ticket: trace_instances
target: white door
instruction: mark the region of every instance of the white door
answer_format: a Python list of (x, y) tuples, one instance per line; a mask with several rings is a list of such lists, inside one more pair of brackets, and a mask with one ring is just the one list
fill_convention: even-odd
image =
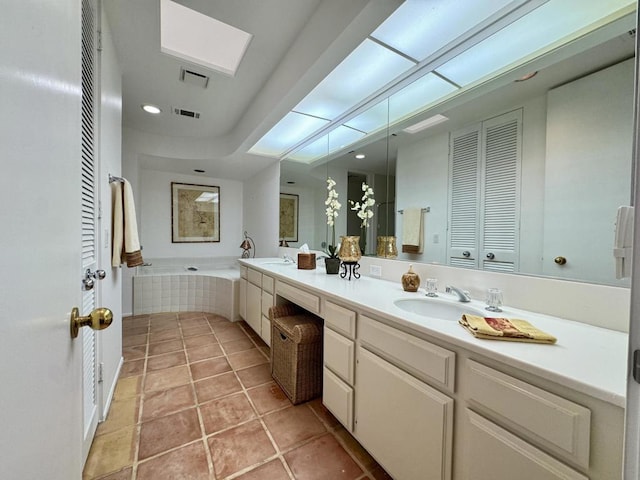
[(0, 462), (3, 478), (65, 480), (81, 478), (83, 414), (82, 397), (82, 341), (70, 337), (69, 318), (71, 308), (82, 303), (79, 273), (81, 269), (80, 183), (80, 1), (34, 2), (7, 0), (2, 3), (3, 8), (0, 32), (0, 137), (2, 174), (0, 178), (0, 216), (2, 223), (0, 272), (0, 378), (3, 383), (0, 398)]

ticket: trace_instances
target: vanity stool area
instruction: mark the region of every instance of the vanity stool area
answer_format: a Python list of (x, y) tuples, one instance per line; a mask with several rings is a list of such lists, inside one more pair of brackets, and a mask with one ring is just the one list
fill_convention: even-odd
[(399, 284), (369, 277), (350, 282), (320, 270), (297, 270), (295, 266), (266, 263), (264, 259), (241, 260), (240, 312), (244, 319), (264, 340), (280, 333), (272, 324), (274, 311), (305, 311), (322, 319), (322, 402), (394, 479), (491, 480), (523, 479), (536, 480), (578, 479), (608, 480), (621, 478), (624, 417), (624, 380), (611, 373), (625, 370), (626, 334), (516, 309), (504, 313), (532, 320), (541, 329), (557, 336), (556, 346), (475, 339), (454, 321), (429, 318), (401, 310), (392, 302), (399, 298), (415, 298), (420, 294), (403, 292)]

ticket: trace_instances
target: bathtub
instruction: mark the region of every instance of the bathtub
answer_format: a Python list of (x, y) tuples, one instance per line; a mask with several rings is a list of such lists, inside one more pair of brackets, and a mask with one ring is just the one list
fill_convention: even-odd
[(136, 268), (136, 273), (133, 278), (133, 315), (167, 312), (198, 311), (221, 315), (231, 321), (240, 320), (238, 307), (240, 272), (236, 257), (221, 257), (219, 258), (175, 258), (145, 259), (147, 264)]

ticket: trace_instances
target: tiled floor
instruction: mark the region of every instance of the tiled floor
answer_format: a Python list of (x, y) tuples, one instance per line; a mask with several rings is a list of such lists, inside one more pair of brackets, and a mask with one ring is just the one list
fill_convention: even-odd
[(205, 479), (228, 480), (374, 480), (390, 478), (322, 405), (319, 399), (293, 406), (270, 376), (269, 348), (244, 322), (232, 323), (216, 315), (190, 312), (154, 314), (125, 318), (123, 322), (123, 347), (124, 363), (107, 420), (99, 425), (84, 471), (84, 479), (120, 480)]

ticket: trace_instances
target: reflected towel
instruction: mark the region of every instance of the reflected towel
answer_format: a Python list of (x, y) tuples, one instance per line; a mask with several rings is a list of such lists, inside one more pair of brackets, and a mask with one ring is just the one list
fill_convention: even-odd
[(130, 184), (127, 180), (123, 180), (122, 184), (119, 182), (112, 182), (113, 215), (112, 234), (113, 241), (112, 266), (116, 267), (121, 265), (125, 261), (128, 267), (140, 266), (144, 263), (142, 257), (138, 234), (137, 223), (134, 200), (132, 189)]
[(409, 253), (418, 254), (423, 252), (423, 213), (421, 208), (408, 208), (403, 211), (402, 249), (402, 253)]
[(464, 314), (459, 322), (463, 327), (477, 338), (514, 341), (523, 342), (543, 343), (552, 344), (557, 342), (556, 338), (536, 328), (525, 320), (487, 317)]

